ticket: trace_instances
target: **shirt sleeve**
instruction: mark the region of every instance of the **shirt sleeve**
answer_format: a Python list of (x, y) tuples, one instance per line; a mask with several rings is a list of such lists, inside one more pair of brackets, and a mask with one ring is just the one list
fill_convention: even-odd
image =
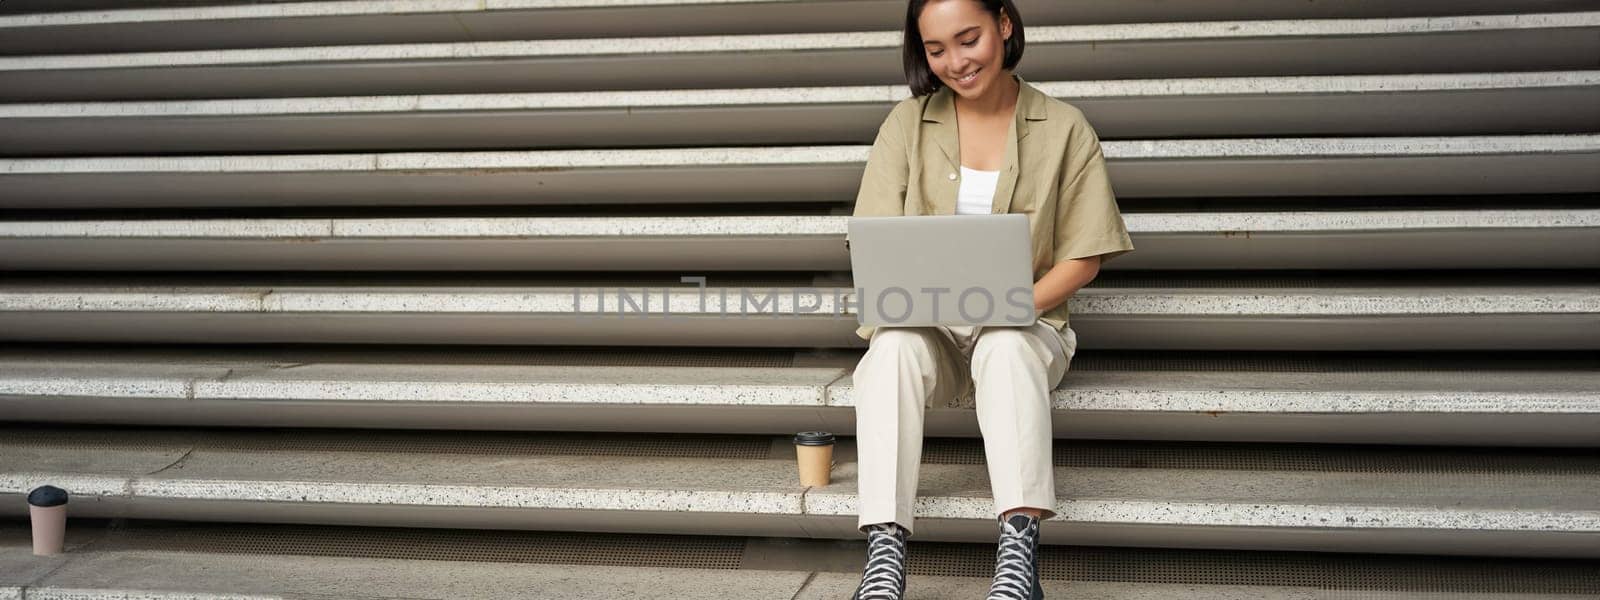
[(1076, 125), (1070, 135), (1067, 153), (1067, 168), (1063, 170), (1065, 183), (1060, 192), (1056, 213), (1054, 248), (1054, 261), (1058, 263), (1066, 260), (1100, 256), (1103, 263), (1134, 249), (1111, 187), (1098, 137), (1086, 120)]
[(871, 149), (854, 205), (853, 216), (903, 216), (909, 177), (909, 166), (903, 129), (900, 120), (906, 104), (902, 103), (894, 109), (881, 125)]
[[(904, 130), (900, 122), (900, 112), (906, 109), (907, 103), (902, 103), (892, 110), (881, 125), (871, 149), (853, 209), (853, 216), (903, 216), (909, 177), (909, 167)], [(855, 332), (858, 337), (869, 342), (876, 327), (859, 326)]]

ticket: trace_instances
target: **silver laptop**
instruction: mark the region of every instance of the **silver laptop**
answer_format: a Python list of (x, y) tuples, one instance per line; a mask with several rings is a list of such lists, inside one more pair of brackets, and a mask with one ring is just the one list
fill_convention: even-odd
[(990, 326), (1013, 326), (1034, 324), (1029, 227), (1026, 215), (1019, 214), (858, 217), (849, 219), (847, 238), (858, 301), (858, 321), (869, 326), (985, 325)]

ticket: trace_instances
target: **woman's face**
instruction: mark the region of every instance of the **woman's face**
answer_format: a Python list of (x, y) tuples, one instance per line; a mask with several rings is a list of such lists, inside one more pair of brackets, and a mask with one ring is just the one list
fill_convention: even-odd
[(926, 5), (918, 19), (918, 26), (924, 42), (924, 52), (931, 70), (944, 84), (962, 97), (970, 99), (982, 97), (1003, 77), (1004, 42), (1012, 34), (1009, 19), (1002, 15), (999, 22), (975, 0), (937, 0)]

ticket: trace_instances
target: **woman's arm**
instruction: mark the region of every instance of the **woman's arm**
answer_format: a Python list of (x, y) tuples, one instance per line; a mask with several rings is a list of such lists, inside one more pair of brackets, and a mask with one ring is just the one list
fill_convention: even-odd
[(1034, 285), (1034, 304), (1037, 311), (1042, 313), (1052, 309), (1069, 299), (1080, 289), (1094, 279), (1099, 271), (1101, 259), (1098, 255), (1085, 258), (1063, 260), (1057, 263), (1042, 277)]
[(1075, 113), (1077, 123), (1069, 134), (1068, 163), (1061, 169), (1065, 179), (1055, 212), (1054, 247), (1054, 264), (1034, 285), (1035, 308), (1042, 313), (1057, 309), (1097, 276), (1103, 263), (1133, 250), (1133, 246), (1118, 208), (1097, 135), (1080, 113)]

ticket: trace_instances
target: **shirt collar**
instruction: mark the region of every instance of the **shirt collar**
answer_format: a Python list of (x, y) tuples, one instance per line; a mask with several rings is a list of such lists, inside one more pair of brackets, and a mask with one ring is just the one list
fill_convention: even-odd
[[(933, 93), (922, 115), (922, 121), (940, 124), (930, 129), (931, 136), (945, 154), (953, 169), (959, 168), (959, 141), (953, 91), (946, 85)], [(1017, 143), (1029, 135), (1031, 128), (1030, 122), (1048, 120), (1044, 94), (1021, 77), (1013, 73), (1012, 77), (1019, 83), (1019, 94), (1015, 111), (1015, 126), (1008, 136), (1009, 150), (1014, 153)]]
[[(1013, 73), (1011, 77), (1019, 83), (1020, 88), (1016, 113), (1018, 123), (1023, 124), (1029, 121), (1047, 120), (1047, 111), (1044, 103), (1045, 95), (1019, 75)], [(922, 121), (952, 124), (956, 121), (953, 90), (947, 86), (943, 86), (932, 94), (922, 117)]]
[[(1013, 126), (1009, 128), (1004, 163), (994, 199), (993, 213), (1007, 213), (1018, 175), (1019, 142), (1027, 138), (1033, 121), (1047, 121), (1046, 96), (1014, 72), (1011, 76), (1020, 84)], [(922, 121), (934, 124), (925, 128), (928, 137), (934, 141), (946, 158), (951, 174), (958, 173), (961, 165), (959, 157), (959, 139), (953, 91), (946, 85), (932, 94), (923, 113)], [(954, 214), (957, 186), (949, 186), (949, 190), (934, 190), (932, 196), (932, 214)]]

